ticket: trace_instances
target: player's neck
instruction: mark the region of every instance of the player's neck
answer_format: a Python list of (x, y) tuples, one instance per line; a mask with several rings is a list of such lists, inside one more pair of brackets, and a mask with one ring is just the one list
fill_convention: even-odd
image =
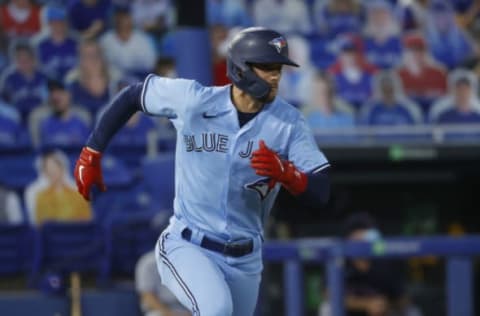
[(257, 100), (247, 93), (241, 90), (232, 84), (231, 95), (232, 102), (238, 111), (245, 113), (254, 113), (258, 112), (262, 109), (263, 105), (262, 101)]

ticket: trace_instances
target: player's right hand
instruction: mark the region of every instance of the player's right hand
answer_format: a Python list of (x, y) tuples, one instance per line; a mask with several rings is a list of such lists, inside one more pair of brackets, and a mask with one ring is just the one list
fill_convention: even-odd
[(74, 173), (74, 177), (76, 181), (78, 191), (87, 201), (90, 200), (90, 192), (93, 185), (97, 185), (102, 192), (106, 191), (106, 187), (104, 183), (101, 168), (101, 160), (102, 154), (87, 147), (84, 147), (81, 152), (79, 158), (76, 163)]

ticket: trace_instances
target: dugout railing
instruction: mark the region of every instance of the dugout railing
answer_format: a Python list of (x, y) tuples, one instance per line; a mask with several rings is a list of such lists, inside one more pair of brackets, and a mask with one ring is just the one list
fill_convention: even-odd
[(332, 316), (344, 316), (344, 264), (346, 258), (393, 258), (404, 259), (413, 257), (432, 256), (444, 257), (446, 261), (446, 316), (474, 316), (473, 277), (473, 257), (480, 255), (480, 236), (475, 235), (460, 237), (447, 237), (443, 236), (433, 237), (408, 238), (402, 237), (384, 239), (373, 243), (363, 242), (345, 242), (333, 239), (310, 239), (290, 241), (271, 241), (265, 244), (264, 251), (264, 259), (268, 262), (283, 262), (285, 310), (285, 316), (304, 316), (303, 291), (303, 263), (310, 262), (324, 264), (330, 303), (332, 308)]

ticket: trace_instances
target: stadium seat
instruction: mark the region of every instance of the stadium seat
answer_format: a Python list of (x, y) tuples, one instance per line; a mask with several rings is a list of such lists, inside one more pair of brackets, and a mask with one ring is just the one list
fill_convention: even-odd
[(31, 276), (32, 280), (37, 280), (45, 271), (54, 271), (61, 274), (72, 272), (96, 272), (98, 284), (103, 284), (107, 281), (108, 271), (108, 259), (105, 253), (105, 239), (104, 232), (101, 227), (92, 222), (47, 222), (40, 227), (37, 234), (35, 234), (35, 253)]
[[(130, 213), (118, 213), (110, 218), (107, 225), (106, 231), (108, 262), (112, 265), (109, 270), (113, 273), (133, 275), (135, 269), (135, 265), (141, 255), (153, 249), (161, 231), (165, 226), (164, 224), (156, 225), (153, 219), (159, 213), (147, 212), (132, 212)], [(162, 217), (165, 224), (169, 216), (166, 211)]]
[(146, 190), (149, 194), (154, 204), (157, 204), (158, 208), (173, 209), (173, 201), (175, 193), (175, 179), (174, 181), (175, 165), (174, 154), (163, 154), (153, 158), (148, 157), (143, 160), (142, 165), (142, 175)]
[(15, 225), (9, 224), (0, 224), (0, 275), (6, 276), (24, 273), (30, 269), (34, 251), (33, 242), (33, 230), (26, 224)]
[(34, 154), (28, 153), (20, 153), (22, 154), (4, 155), (0, 155), (0, 183), (10, 188), (18, 190), (23, 188), (35, 179), (37, 175), (34, 162), (35, 158)]

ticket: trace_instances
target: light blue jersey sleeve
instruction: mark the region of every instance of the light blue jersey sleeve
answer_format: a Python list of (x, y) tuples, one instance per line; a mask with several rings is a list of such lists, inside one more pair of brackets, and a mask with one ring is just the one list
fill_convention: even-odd
[(145, 79), (141, 95), (141, 106), (143, 111), (148, 114), (159, 116), (164, 116), (171, 119), (179, 118), (181, 121), (190, 105), (195, 103), (196, 98), (203, 86), (193, 80), (181, 79), (174, 79), (162, 77), (151, 74)]
[(304, 116), (300, 115), (291, 136), (288, 152), (288, 160), (292, 161), (297, 168), (306, 173), (316, 173), (329, 167), (329, 163), (326, 157), (320, 150), (314, 138), (311, 130), (306, 123)]

